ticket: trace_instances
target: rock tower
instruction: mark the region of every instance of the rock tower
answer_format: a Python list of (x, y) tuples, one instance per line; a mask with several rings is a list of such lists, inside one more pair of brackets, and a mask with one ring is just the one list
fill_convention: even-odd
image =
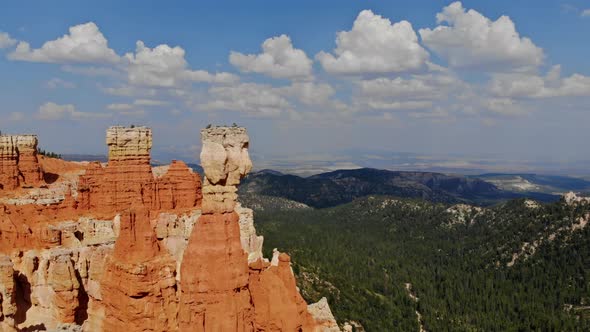
[(38, 139), (36, 135), (0, 135), (0, 190), (12, 190), (17, 188), (22, 185), (36, 185), (43, 181), (43, 174), (40, 167), (37, 155)]
[[(74, 163), (55, 159), (37, 158), (37, 138), (33, 136), (0, 136), (0, 179), (3, 189), (0, 195), (0, 330), (8, 332), (26, 330), (160, 332), (191, 331), (300, 331), (329, 332), (340, 331), (325, 301), (309, 307), (298, 292), (289, 255), (276, 251), (271, 262), (262, 255), (263, 238), (257, 235), (253, 219), (253, 211), (237, 203), (237, 185), (253, 166), (248, 154), (249, 138), (245, 127), (212, 127), (201, 131), (202, 149), (201, 160), (205, 175), (203, 180), (182, 161), (174, 161), (168, 166), (151, 167), (152, 130), (146, 127), (116, 127), (107, 129), (106, 141), (109, 151), (108, 163)], [(28, 186), (42, 181), (42, 168), (50, 169), (55, 179), (43, 186)]]
[(152, 131), (146, 127), (125, 127), (115, 126), (108, 129), (106, 133), (106, 142), (109, 149), (107, 166), (105, 168), (99, 162), (90, 163), (85, 175), (80, 178), (79, 190), (80, 194), (80, 206), (84, 209), (112, 213), (130, 208), (133, 204), (143, 206), (152, 210), (186, 208), (192, 208), (198, 206), (201, 200), (200, 183), (200, 177), (189, 169), (187, 165), (180, 161), (174, 161), (162, 178), (155, 178), (151, 165)]

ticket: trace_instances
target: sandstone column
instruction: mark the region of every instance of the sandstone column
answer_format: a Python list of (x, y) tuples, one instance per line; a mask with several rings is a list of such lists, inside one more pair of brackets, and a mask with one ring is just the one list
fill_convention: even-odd
[(113, 191), (111, 194), (112, 204), (115, 211), (120, 211), (128, 208), (134, 203), (143, 203), (145, 206), (150, 207), (152, 197), (150, 185), (153, 180), (150, 163), (151, 159), (152, 135), (151, 128), (143, 127), (125, 127), (115, 126), (107, 129), (106, 140), (109, 150), (107, 170), (108, 175), (107, 180)]
[(9, 332), (16, 331), (15, 316), (17, 310), (16, 301), (16, 286), (14, 276), (13, 264), (8, 256), (2, 255), (0, 258), (0, 330), (2, 331)]
[(134, 332), (144, 331), (165, 332), (177, 330), (177, 299), (175, 273), (176, 263), (166, 251), (161, 249), (151, 224), (149, 211), (142, 208), (134, 208), (124, 213), (121, 219), (121, 227), (119, 236), (116, 242), (113, 254), (107, 258), (101, 282), (102, 305), (105, 313), (105, 317), (102, 323), (103, 331), (121, 331)]
[(21, 179), (23, 183), (30, 185), (35, 185), (39, 183), (43, 180), (43, 175), (38, 160), (37, 152), (38, 144), (38, 139), (36, 135), (19, 135), (17, 139), (17, 145), (19, 156), (18, 165)]
[(152, 145), (152, 132), (150, 128), (144, 127), (128, 127), (114, 126), (109, 128), (106, 133), (106, 142), (109, 149), (108, 164), (104, 169), (97, 163), (90, 165), (85, 176), (81, 176), (79, 185), (80, 199), (80, 206), (84, 208), (107, 213), (118, 212), (130, 208), (132, 204), (138, 204), (151, 208), (154, 182), (150, 164), (151, 158), (150, 153)]
[(79, 205), (82, 209), (93, 210), (107, 214), (126, 210), (133, 205), (142, 206), (150, 210), (162, 210), (187, 209), (198, 207), (201, 202), (201, 181), (199, 175), (195, 173), (182, 161), (173, 161), (165, 175), (156, 179), (152, 171), (151, 163), (152, 132), (150, 128), (144, 127), (129, 127), (113, 126), (106, 131), (106, 140), (109, 150), (108, 164), (104, 167), (98, 162), (92, 163), (87, 167), (86, 174), (81, 176), (78, 189), (79, 195)]
[(21, 184), (35, 185), (39, 183), (43, 180), (43, 175), (38, 161), (37, 152), (38, 139), (36, 135), (0, 135), (0, 190), (12, 190), (18, 188)]
[(11, 136), (0, 136), (0, 189), (9, 190), (15, 189), (19, 186), (18, 171), (18, 154), (15, 137)]
[(237, 186), (241, 178), (249, 172), (252, 166), (248, 153), (249, 138), (245, 129), (240, 127), (214, 127), (201, 130), (201, 137), (203, 145), (201, 155), (201, 164), (204, 170), (202, 214), (192, 232), (181, 266), (181, 289), (179, 319), (179, 331), (252, 331), (254, 315), (248, 285), (248, 264), (247, 255), (242, 248), (240, 237), (239, 216), (235, 211)]

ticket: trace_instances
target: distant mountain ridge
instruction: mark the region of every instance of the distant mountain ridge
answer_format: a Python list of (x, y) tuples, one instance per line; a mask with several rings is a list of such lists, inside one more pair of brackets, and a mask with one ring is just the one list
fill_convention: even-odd
[(421, 198), (433, 202), (456, 203), (462, 202), (489, 205), (508, 199), (527, 197), (543, 201), (552, 201), (557, 200), (558, 196), (541, 193), (517, 193), (503, 190), (491, 183), (478, 178), (430, 172), (396, 171), (383, 170), (367, 168), (348, 170), (340, 170), (304, 177), (266, 170), (250, 174), (243, 182), (239, 189), (241, 194), (254, 194), (279, 197), (302, 203), (317, 208), (322, 208), (334, 206), (350, 202), (359, 197), (370, 195), (384, 195), (413, 198)]

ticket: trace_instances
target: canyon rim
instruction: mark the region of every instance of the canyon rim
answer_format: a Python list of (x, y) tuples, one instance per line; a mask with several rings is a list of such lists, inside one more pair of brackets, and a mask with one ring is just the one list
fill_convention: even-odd
[(271, 260), (262, 255), (263, 237), (256, 234), (252, 210), (237, 203), (237, 186), (252, 167), (248, 152), (250, 142), (246, 129), (241, 127), (209, 127), (201, 131), (203, 179), (182, 161), (173, 161), (170, 165), (151, 167), (152, 130), (148, 127), (116, 127), (107, 129), (108, 162), (71, 162), (39, 155), (37, 151), (38, 139), (33, 135), (2, 135), (0, 141), (0, 330), (5, 331), (275, 331), (340, 331), (324, 299), (321, 305), (308, 305), (297, 289), (289, 255), (275, 251)]

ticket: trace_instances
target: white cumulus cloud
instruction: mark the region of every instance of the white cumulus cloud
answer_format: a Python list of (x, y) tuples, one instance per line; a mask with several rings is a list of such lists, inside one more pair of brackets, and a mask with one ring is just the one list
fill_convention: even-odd
[(90, 66), (77, 66), (65, 65), (61, 67), (62, 71), (75, 74), (92, 77), (108, 77), (119, 78), (124, 74), (116, 69), (112, 67), (108, 67), (104, 66), (100, 67)]
[(384, 77), (356, 82), (357, 91), (353, 97), (353, 101), (359, 110), (393, 110), (397, 111), (423, 109), (430, 109), (436, 105), (446, 105), (453, 102), (455, 98), (463, 91), (469, 90), (471, 86), (450, 73), (442, 72), (429, 74), (413, 75), (409, 77), (397, 77), (393, 79)]
[(335, 54), (323, 52), (317, 53), (316, 58), (327, 72), (339, 74), (355, 74), (401, 72), (415, 70), (422, 68), (429, 57), (428, 53), (418, 42), (417, 35), (409, 22), (404, 20), (393, 24), (387, 19), (375, 14), (369, 10), (362, 10), (356, 19), (351, 31), (342, 31), (337, 34)]
[(76, 119), (93, 118), (105, 117), (107, 115), (96, 113), (80, 112), (76, 110), (75, 106), (71, 104), (66, 104), (62, 105), (51, 102), (47, 102), (40, 106), (37, 115), (39, 119), (44, 120)]
[(262, 54), (250, 54), (246, 55), (238, 52), (232, 51), (229, 58), (230, 63), (243, 72), (250, 73), (260, 73), (275, 78), (298, 79), (304, 79), (312, 77), (312, 62), (303, 50), (294, 48), (291, 40), (289, 36), (283, 34), (277, 37), (270, 38), (264, 41), (262, 45)]
[(362, 95), (368, 97), (373, 97), (382, 98), (386, 97), (393, 98), (416, 99), (436, 99), (444, 96), (448, 91), (448, 89), (460, 84), (459, 80), (452, 76), (444, 75), (436, 75), (428, 74), (426, 75), (414, 75), (410, 78), (406, 78), (398, 77), (394, 79), (384, 78), (380, 78), (369, 80), (363, 80), (357, 83)]
[(9, 54), (9, 58), (15, 60), (35, 62), (64, 63), (114, 63), (118, 62), (120, 58), (113, 50), (109, 48), (107, 40), (100, 31), (97, 25), (92, 22), (69, 27), (69, 34), (66, 34), (60, 38), (44, 43), (42, 47), (38, 49), (32, 49), (28, 42), (19, 42), (15, 51)]
[(514, 23), (508, 16), (502, 16), (494, 22), (473, 9), (466, 11), (460, 2), (455, 2), (444, 8), (442, 12), (436, 15), (437, 23), (445, 23), (449, 25), (440, 25), (433, 29), (420, 29), (419, 32), (423, 41), (426, 46), (446, 59), (451, 67), (460, 68), (476, 67), (489, 70), (525, 69), (541, 65), (544, 57), (543, 50), (535, 45), (529, 38), (519, 36)]
[(289, 109), (291, 106), (287, 99), (282, 96), (280, 90), (269, 85), (253, 83), (242, 83), (242, 84), (226, 86), (214, 86), (209, 89), (210, 101), (202, 105), (197, 105), (196, 109), (201, 109), (207, 111), (222, 110), (243, 112), (249, 115), (266, 117), (267, 116), (275, 116)]
[(0, 49), (7, 48), (12, 46), (16, 44), (16, 40), (12, 39), (9, 34), (4, 32), (0, 32)]
[(328, 103), (330, 99), (335, 93), (334, 88), (328, 84), (324, 83), (302, 82), (295, 82), (289, 86), (281, 88), (281, 90), (286, 96), (290, 96), (295, 97), (304, 104), (309, 105), (324, 105)]
[(222, 73), (212, 74), (202, 70), (190, 70), (185, 59), (185, 50), (179, 46), (171, 47), (165, 44), (159, 45), (153, 48), (146, 47), (142, 41), (136, 42), (136, 53), (128, 53), (124, 56), (128, 62), (128, 78), (131, 84), (150, 86), (163, 87), (174, 87), (188, 81), (215, 83), (231, 83), (237, 81), (238, 77), (229, 73)]
[(590, 17), (590, 9), (585, 9), (581, 12), (581, 16), (584, 17)]
[(539, 98), (562, 97), (577, 97), (590, 96), (590, 77), (575, 73), (567, 77), (561, 77), (561, 67), (556, 65), (544, 76), (533, 74), (520, 73), (494, 74), (488, 86), (494, 95), (501, 97), (522, 98)]

